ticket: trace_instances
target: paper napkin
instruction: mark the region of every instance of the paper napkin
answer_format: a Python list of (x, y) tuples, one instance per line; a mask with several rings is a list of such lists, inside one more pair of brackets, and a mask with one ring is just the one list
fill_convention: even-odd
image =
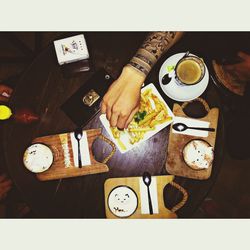
[[(210, 124), (210, 122), (203, 121), (196, 119), (181, 117), (174, 117), (174, 121), (173, 124), (178, 123), (183, 123), (185, 124), (189, 127), (203, 127), (208, 128)], [(181, 134), (189, 135), (193, 136), (202, 137), (207, 137), (208, 135), (208, 131), (204, 131), (191, 129), (186, 129), (186, 130), (181, 132), (177, 131), (172, 128), (172, 133)]]
[[(91, 165), (91, 163), (89, 149), (87, 137), (87, 135), (85, 131), (83, 131), (82, 137), (80, 141), (80, 149), (82, 164), (82, 166)], [(73, 131), (70, 135), (72, 145), (73, 155), (74, 162), (74, 166), (79, 167), (78, 162), (78, 143), (76, 139), (75, 138), (74, 133)]]
[[(149, 206), (148, 195), (147, 187), (143, 181), (143, 178), (140, 178), (140, 184), (139, 182), (140, 188), (141, 206), (141, 214), (150, 214), (149, 210)], [(152, 177), (150, 186), (149, 187), (152, 204), (153, 210), (153, 214), (158, 214), (159, 212), (158, 202), (157, 189), (157, 182), (156, 177)]]

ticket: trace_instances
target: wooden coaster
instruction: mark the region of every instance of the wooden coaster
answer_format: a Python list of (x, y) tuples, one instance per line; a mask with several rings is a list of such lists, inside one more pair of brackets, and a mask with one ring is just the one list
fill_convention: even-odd
[[(92, 150), (92, 145), (96, 138), (98, 138), (101, 134), (101, 129), (94, 129), (90, 130), (86, 130), (87, 138), (88, 142), (89, 150), (91, 165), (85, 166), (81, 168), (74, 166), (73, 154), (72, 145), (70, 137), (70, 133), (68, 133), (46, 136), (37, 138), (32, 141), (32, 143), (41, 143), (45, 144), (50, 147), (53, 153), (54, 159), (52, 166), (46, 171), (41, 173), (36, 174), (37, 178), (42, 181), (58, 179), (65, 178), (80, 176), (105, 172), (109, 171), (108, 167), (106, 164), (98, 162), (95, 159)], [(63, 147), (62, 141), (64, 141), (68, 144), (69, 154), (70, 165), (66, 167), (65, 163)]]
[[(198, 170), (193, 170), (184, 162), (183, 157), (182, 151), (186, 144), (190, 141), (194, 139), (201, 139), (207, 141), (215, 150), (215, 145), (219, 112), (218, 108), (212, 108), (209, 112), (205, 117), (198, 119), (204, 121), (210, 122), (210, 127), (215, 128), (215, 132), (209, 132), (207, 137), (199, 137), (174, 133), (173, 132), (172, 124), (170, 129), (169, 142), (167, 152), (166, 170), (167, 170), (169, 174), (195, 179), (201, 179), (199, 180), (207, 179), (211, 176), (212, 166), (206, 169)], [(180, 117), (184, 117), (189, 118), (183, 111), (180, 105), (174, 103), (173, 111), (174, 115)]]
[(174, 176), (169, 175), (167, 176), (156, 176), (158, 205), (159, 213), (155, 214), (142, 214), (141, 211), (141, 203), (140, 184), (140, 180), (142, 177), (115, 178), (107, 179), (104, 185), (105, 193), (105, 205), (106, 217), (109, 218), (115, 219), (119, 219), (122, 217), (117, 216), (109, 210), (108, 199), (110, 194), (114, 188), (116, 188), (120, 186), (125, 186), (133, 190), (138, 198), (138, 202), (137, 207), (135, 211), (131, 216), (125, 218), (133, 219), (138, 218), (176, 218), (177, 216), (176, 214), (165, 207), (164, 202), (163, 192), (164, 188), (167, 184), (172, 183)]

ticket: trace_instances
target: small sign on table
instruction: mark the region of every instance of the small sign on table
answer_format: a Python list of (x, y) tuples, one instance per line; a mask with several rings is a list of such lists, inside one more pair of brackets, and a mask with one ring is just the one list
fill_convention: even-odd
[(89, 59), (89, 53), (84, 35), (80, 34), (75, 36), (70, 37), (54, 41), (54, 45), (56, 53), (57, 58), (59, 65), (63, 65), (64, 72), (66, 76), (72, 75), (72, 74), (81, 72), (88, 71), (90, 70)]

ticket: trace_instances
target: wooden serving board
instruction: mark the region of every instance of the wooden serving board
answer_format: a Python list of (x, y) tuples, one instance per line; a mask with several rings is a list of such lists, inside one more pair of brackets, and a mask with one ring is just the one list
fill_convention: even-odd
[[(210, 177), (212, 170), (212, 166), (206, 169), (200, 170), (193, 170), (184, 162), (183, 158), (182, 151), (185, 145), (190, 141), (194, 139), (201, 139), (207, 141), (215, 149), (216, 136), (217, 132), (217, 128), (219, 113), (219, 108), (212, 108), (206, 116), (198, 120), (210, 122), (210, 127), (215, 128), (215, 132), (209, 132), (207, 137), (199, 137), (174, 133), (173, 132), (172, 124), (170, 129), (169, 142), (167, 152), (166, 170), (167, 170), (169, 174), (195, 179), (199, 179), (202, 180), (207, 179)], [(174, 104), (173, 110), (174, 116), (184, 117), (189, 118), (183, 111), (179, 104)]]
[[(73, 153), (71, 141), (70, 137), (70, 133), (68, 133), (46, 136), (37, 138), (32, 141), (32, 143), (42, 143), (50, 147), (53, 153), (54, 160), (52, 165), (47, 171), (40, 173), (36, 174), (37, 178), (42, 181), (58, 179), (65, 178), (80, 176), (105, 172), (109, 171), (108, 167), (106, 164), (98, 162), (95, 159), (92, 152), (92, 145), (94, 141), (97, 137), (101, 135), (101, 129), (93, 129), (91, 130), (86, 130), (90, 156), (91, 165), (85, 166), (81, 168), (74, 166)], [(70, 166), (66, 167), (64, 160), (64, 153), (62, 145), (62, 139), (67, 140), (68, 144), (69, 151), (70, 157)]]
[(120, 186), (124, 186), (124, 185), (129, 187), (136, 193), (138, 200), (138, 205), (136, 211), (130, 216), (125, 218), (133, 219), (140, 218), (175, 218), (178, 216), (177, 215), (166, 208), (164, 204), (163, 191), (165, 186), (169, 183), (173, 181), (174, 177), (175, 176), (168, 175), (166, 176), (156, 176), (157, 186), (157, 191), (158, 203), (159, 213), (157, 214), (142, 214), (141, 211), (141, 204), (140, 185), (140, 181), (141, 177), (116, 178), (107, 179), (104, 185), (105, 195), (105, 205), (106, 217), (109, 218), (115, 219), (119, 219), (122, 217), (118, 217), (111, 212), (108, 205), (108, 198), (111, 191), (116, 187)]

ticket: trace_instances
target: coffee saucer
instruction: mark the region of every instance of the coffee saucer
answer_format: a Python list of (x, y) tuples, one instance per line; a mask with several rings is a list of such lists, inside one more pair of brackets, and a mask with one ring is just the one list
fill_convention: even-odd
[[(189, 86), (183, 85), (178, 84), (172, 71), (168, 72), (168, 69), (173, 69), (177, 63), (185, 54), (186, 53), (177, 53), (166, 59), (166, 60), (162, 65), (159, 72), (159, 82), (162, 89), (165, 94), (172, 99), (176, 101), (184, 102), (185, 101), (190, 101), (198, 97), (206, 90), (209, 80), (209, 74), (207, 66), (205, 64), (205, 74), (202, 80), (198, 83), (194, 85)], [(165, 74), (169, 74), (173, 76), (169, 84), (165, 85), (162, 84), (162, 79)], [(197, 55), (191, 54), (189, 54), (195, 56)]]

